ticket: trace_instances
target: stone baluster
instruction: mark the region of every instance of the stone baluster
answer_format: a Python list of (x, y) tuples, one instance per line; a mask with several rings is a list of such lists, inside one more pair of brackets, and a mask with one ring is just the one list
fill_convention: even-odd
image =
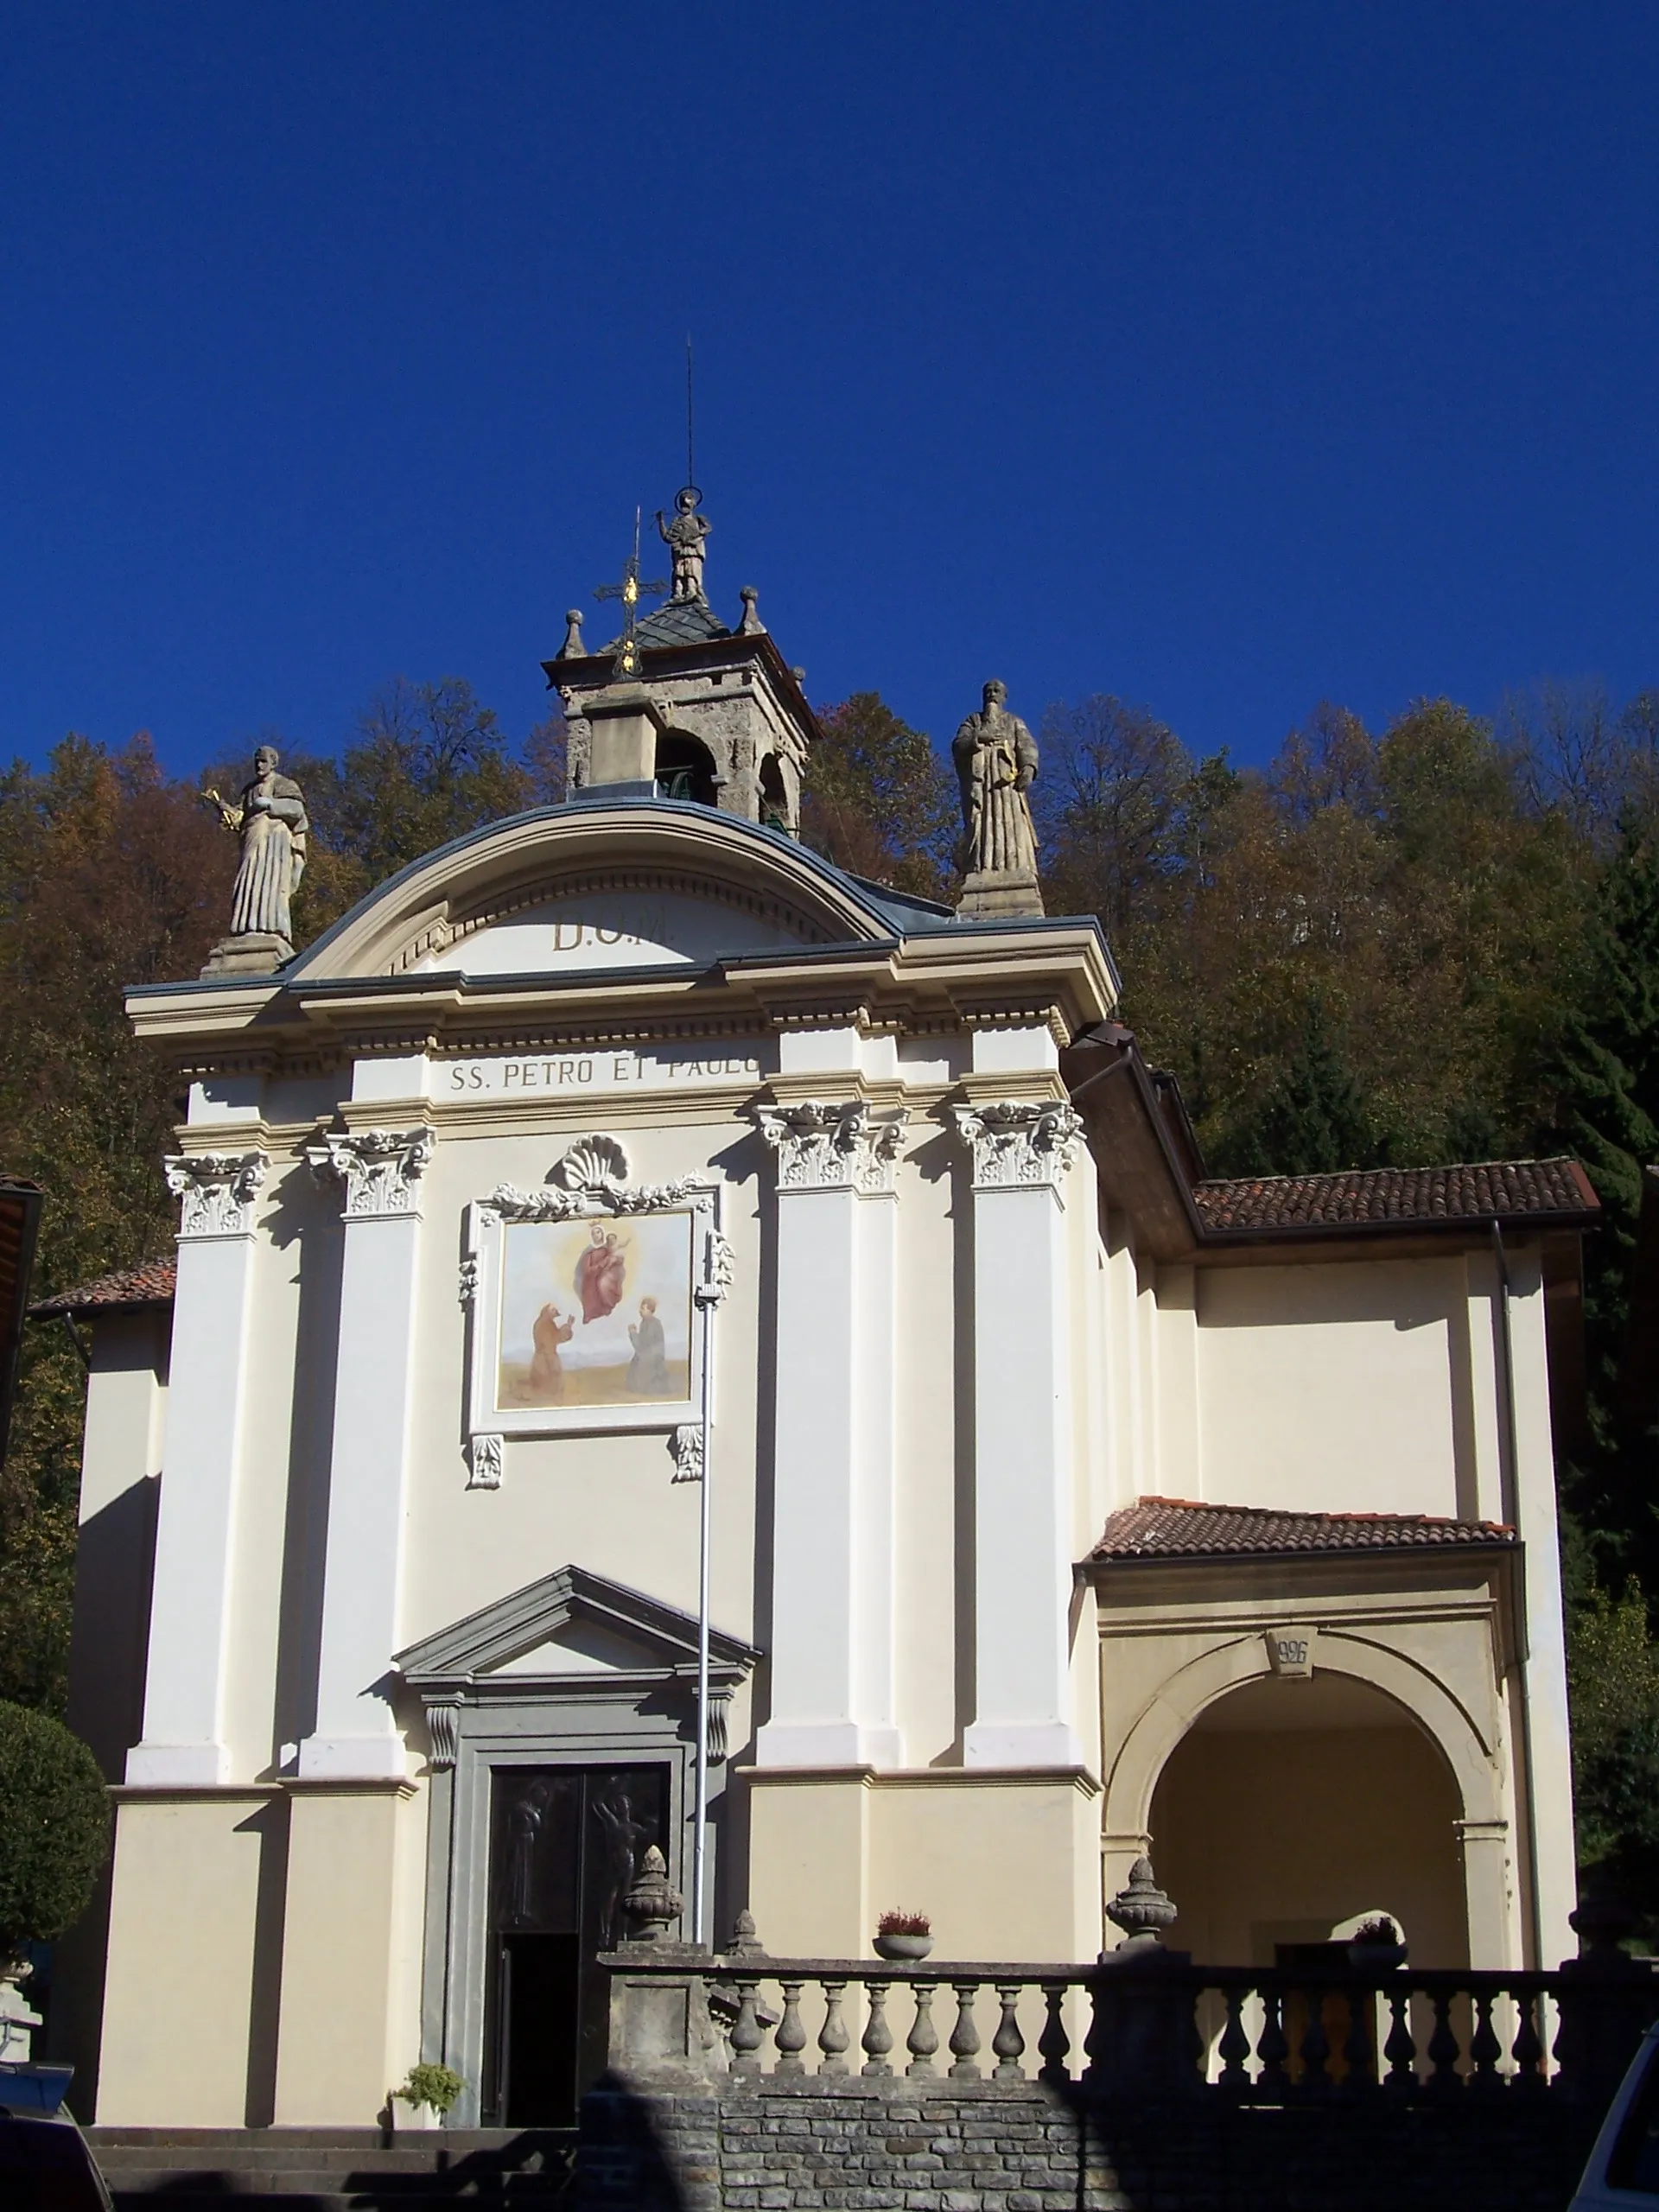
[(759, 2075), (763, 2069), (760, 2055), (765, 2035), (759, 2018), (758, 1996), (760, 1986), (759, 1978), (744, 1978), (736, 1983), (740, 2005), (728, 2037), (733, 2053), (732, 2071), (746, 2075)]
[(1392, 2019), (1382, 2050), (1389, 2063), (1385, 2086), (1395, 2093), (1408, 2093), (1417, 2087), (1415, 2068), (1416, 2047), (1409, 2021), (1410, 1993), (1408, 1986), (1400, 1983), (1391, 1985), (1387, 1995)]
[(1469, 2085), (1473, 2091), (1488, 2094), (1503, 2089), (1503, 2084), (1497, 2063), (1503, 2052), (1492, 2023), (1493, 1994), (1484, 1990), (1475, 1995), (1476, 2021), (1468, 2051), (1474, 2069)]
[(822, 2058), (817, 2072), (824, 2075), (846, 2075), (849, 2070), (845, 2055), (849, 2044), (849, 2034), (842, 2010), (847, 1984), (845, 1980), (825, 1980), (822, 1985), (825, 1999), (825, 2012), (817, 2039)]
[(1053, 2086), (1069, 2083), (1071, 2077), (1067, 2062), (1071, 2049), (1071, 2038), (1065, 2022), (1064, 2007), (1068, 1987), (1065, 1982), (1047, 1982), (1042, 1985), (1046, 2012), (1038, 2046), (1043, 2062), (1038, 2078)]
[(861, 2044), (867, 2058), (861, 2072), (869, 2077), (891, 2077), (893, 2070), (888, 2056), (893, 2046), (892, 2032), (886, 2012), (889, 1988), (885, 1980), (874, 1979), (865, 1985), (869, 2011)]
[(1276, 2100), (1290, 2086), (1287, 2065), (1290, 2048), (1283, 2024), (1283, 1998), (1277, 1990), (1262, 1990), (1263, 2025), (1257, 2044), (1257, 2056), (1261, 2063), (1257, 2088), (1269, 2100)]
[(1219, 2084), (1236, 2094), (1243, 2094), (1250, 2084), (1245, 2063), (1250, 2056), (1250, 2042), (1241, 2016), (1247, 1992), (1243, 1986), (1235, 1985), (1225, 1990), (1226, 2019), (1217, 2048), (1223, 2063)]
[(802, 2075), (805, 2070), (800, 2054), (808, 2040), (798, 2007), (804, 1981), (798, 1979), (779, 1982), (784, 2001), (784, 2012), (775, 2031), (774, 2042), (778, 2055), (775, 2070), (778, 2075)]
[(1535, 2018), (1543, 2000), (1526, 1989), (1516, 1989), (1511, 1993), (1517, 2008), (1517, 2024), (1510, 2055), (1516, 2069), (1512, 2087), (1522, 2094), (1530, 2095), (1542, 2091), (1546, 2086), (1543, 2065), (1544, 2048)]
[(938, 2035), (931, 2016), (934, 1986), (926, 1982), (912, 1983), (915, 2003), (915, 2014), (906, 2043), (912, 2059), (906, 2070), (908, 2076), (930, 2077), (937, 2073), (932, 2059), (938, 2048)]
[(1090, 1981), (1090, 2017), (1084, 2038), (1084, 2065), (1080, 2078), (1094, 2090), (1102, 2091), (1109, 2086), (1113, 2062), (1121, 2056), (1113, 2048), (1112, 1993), (1101, 1974), (1096, 1973)]
[(1442, 1990), (1433, 1994), (1435, 2024), (1426, 2051), (1433, 2067), (1428, 2083), (1430, 2088), (1442, 2093), (1457, 2091), (1461, 2086), (1456, 2068), (1460, 2048), (1449, 2018), (1452, 1995)]
[(1356, 2094), (1372, 2086), (1370, 2017), (1375, 1999), (1370, 1988), (1352, 1988), (1348, 1992), (1349, 2021), (1342, 2052), (1344, 2067), (1344, 2088)]
[(1018, 2023), (1017, 2012), (1021, 1990), (1020, 1984), (997, 1984), (996, 1990), (1001, 2010), (1000, 2020), (993, 2037), (992, 2047), (997, 2059), (993, 2079), (1025, 2079), (1021, 2059), (1027, 2044)]
[(957, 2016), (948, 2042), (954, 2060), (948, 2070), (951, 2079), (980, 2080), (982, 2072), (976, 2059), (982, 2044), (974, 2018), (974, 2007), (979, 1985), (976, 1982), (953, 1983), (957, 2003)]
[(1301, 2041), (1300, 2056), (1302, 2063), (1301, 2088), (1310, 2093), (1317, 2093), (1331, 2086), (1327, 2063), (1330, 2054), (1330, 2042), (1324, 2021), (1325, 1990), (1314, 1985), (1307, 1989), (1308, 2023)]

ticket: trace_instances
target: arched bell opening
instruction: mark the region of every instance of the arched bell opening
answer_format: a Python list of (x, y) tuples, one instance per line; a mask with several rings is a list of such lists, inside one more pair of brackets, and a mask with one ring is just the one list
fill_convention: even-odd
[(659, 737), (656, 749), (654, 774), (661, 798), (690, 801), (712, 808), (717, 804), (718, 779), (715, 759), (704, 743), (683, 730), (669, 729)]
[(1205, 1707), (1166, 1758), (1154, 1791), (1149, 1824), (1157, 1878), (1179, 1910), (1171, 1940), (1204, 1963), (1316, 1969), (1321, 1947), (1342, 1947), (1358, 1917), (1388, 1913), (1404, 1933), (1414, 1967), (1456, 1967), (1469, 1964), (1469, 1924), (1459, 1828), (1465, 1813), (1456, 1778), (1440, 1748), (1404, 1705), (1357, 1678), (1322, 1669), (1307, 1681), (1272, 1676), (1251, 1680)]
[(792, 834), (794, 826), (791, 816), (790, 801), (780, 760), (776, 754), (768, 754), (761, 764), (760, 771), (760, 818), (762, 825), (786, 834)]

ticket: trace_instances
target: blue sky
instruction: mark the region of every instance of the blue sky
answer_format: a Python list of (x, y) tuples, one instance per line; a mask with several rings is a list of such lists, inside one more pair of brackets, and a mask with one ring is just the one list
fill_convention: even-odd
[(18, 0), (0, 24), (0, 748), (36, 758), (69, 727), (114, 741), (144, 726), (180, 772), (267, 726), (306, 748), (334, 746), (385, 677), (467, 676), (516, 734), (544, 710), (539, 663), (626, 551), (634, 505), (668, 505), (683, 474), (683, 338), (695, 334), (711, 597), (734, 620), (744, 582), (816, 700), (875, 687), (906, 716), (945, 738), (993, 672), (1033, 721), (1047, 701), (1108, 690), (1152, 706), (1198, 748), (1259, 759), (1324, 695), (1380, 721), (1422, 692), (1493, 709), (1507, 686), (1598, 675), (1618, 695), (1657, 682), (1659, 11), (1648, 5), (1319, 4), (582, 8), (494, 0), (136, 5)]

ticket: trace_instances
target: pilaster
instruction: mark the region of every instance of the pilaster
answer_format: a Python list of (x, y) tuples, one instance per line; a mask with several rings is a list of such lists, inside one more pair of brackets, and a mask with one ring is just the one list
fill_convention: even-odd
[(893, 1589), (895, 1421), (893, 1341), (896, 1305), (896, 1203), (893, 1174), (908, 1116), (876, 1122), (861, 1099), (804, 1100), (755, 1109), (755, 1118), (778, 1162), (776, 1400), (771, 1717), (758, 1733), (756, 1758), (762, 1766), (899, 1764), (903, 1751), (895, 1719)]
[(402, 1130), (373, 1128), (329, 1135), (307, 1150), (317, 1178), (340, 1185), (346, 1224), (315, 1730), (300, 1746), (300, 1775), (319, 1780), (402, 1778), (408, 1770), (404, 1747), (384, 1688), (397, 1649), (406, 1489), (410, 1459), (421, 1180), (435, 1139), (425, 1125)]
[(223, 1738), (235, 1511), (240, 1474), (254, 1255), (253, 1207), (270, 1167), (265, 1150), (170, 1157), (165, 1165), (168, 1188), (181, 1200), (169, 1391), (152, 1590), (143, 1738), (127, 1755), (128, 1783), (159, 1788), (222, 1784), (231, 1780), (230, 1751)]
[(1061, 1099), (979, 1098), (953, 1110), (957, 1129), (972, 1160), (976, 1709), (963, 1745), (968, 1766), (1073, 1766), (1086, 1763), (1072, 1719), (1068, 1660), (1072, 1437), (1065, 1211), (1066, 1179), (1080, 1144), (1081, 1118)]

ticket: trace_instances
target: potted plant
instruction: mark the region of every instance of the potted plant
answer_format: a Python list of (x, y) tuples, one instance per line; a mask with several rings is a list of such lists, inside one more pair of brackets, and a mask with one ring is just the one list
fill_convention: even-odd
[(400, 2101), (410, 2105), (414, 2113), (423, 2116), (416, 2123), (425, 2127), (442, 2126), (464, 2087), (461, 2077), (442, 2064), (423, 2063), (412, 2066), (404, 2085), (391, 2092), (387, 2111), (395, 2118), (395, 2106)]
[(1407, 1948), (1396, 1923), (1387, 1915), (1376, 1915), (1364, 1921), (1347, 1941), (1347, 1956), (1351, 1966), (1363, 1972), (1395, 1971), (1407, 1961)]
[(925, 1914), (891, 1910), (882, 1913), (873, 1945), (879, 1956), (890, 1961), (915, 1961), (927, 1957), (934, 1943), (929, 1918)]

